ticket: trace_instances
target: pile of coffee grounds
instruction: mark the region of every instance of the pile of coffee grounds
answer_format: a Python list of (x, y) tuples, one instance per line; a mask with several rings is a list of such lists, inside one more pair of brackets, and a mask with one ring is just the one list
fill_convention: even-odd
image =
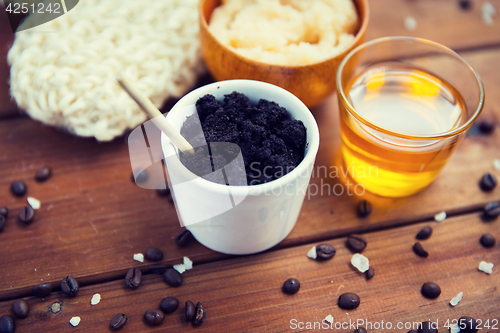
[[(214, 142), (229, 142), (238, 145), (242, 153), (248, 185), (256, 185), (266, 183), (279, 178), (293, 170), (304, 158), (306, 139), (306, 129), (302, 121), (292, 119), (287, 110), (274, 102), (262, 99), (254, 106), (244, 94), (234, 92), (225, 96), (223, 101), (219, 101), (212, 95), (208, 94), (200, 98), (196, 103), (198, 117), (193, 115), (187, 118), (181, 130), (181, 134), (195, 147), (204, 145), (204, 140), (209, 143)], [(181, 155), (181, 162), (193, 171), (193, 164), (196, 164), (196, 156)], [(220, 160), (217, 164), (222, 167), (225, 161)], [(221, 157), (212, 155), (213, 162)], [(199, 131), (200, 121), (203, 132), (203, 136)], [(200, 172), (206, 174), (207, 170)]]

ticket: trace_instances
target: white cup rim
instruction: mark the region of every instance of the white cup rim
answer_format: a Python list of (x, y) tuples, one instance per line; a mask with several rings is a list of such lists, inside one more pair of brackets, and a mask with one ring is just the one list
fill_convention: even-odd
[[(230, 80), (215, 82), (196, 89), (187, 94), (178, 101), (171, 109), (166, 117), (168, 119), (169, 114), (173, 111), (189, 105), (194, 105), (199, 98), (207, 94), (211, 89), (230, 86), (232, 91), (236, 91), (248, 95), (248, 93), (240, 90), (256, 88), (257, 89), (266, 89), (279, 96), (278, 100), (287, 99), (292, 103), (295, 110), (299, 111), (300, 117), (292, 117), (295, 119), (301, 120), (306, 128), (306, 135), (307, 141), (306, 153), (303, 159), (296, 168), (287, 174), (277, 179), (267, 183), (255, 185), (239, 186), (218, 184), (199, 177), (195, 175), (182, 164), (178, 158), (172, 161), (177, 171), (183, 172), (188, 177), (199, 186), (203, 188), (209, 188), (213, 193), (227, 194), (228, 187), (232, 194), (237, 196), (258, 195), (262, 193), (269, 193), (278, 188), (282, 187), (298, 178), (302, 175), (307, 176), (309, 166), (313, 165), (319, 148), (319, 132), (315, 118), (303, 102), (294, 95), (283, 88), (261, 81), (238, 79), (240, 80)], [(164, 154), (169, 151), (176, 153), (177, 150), (163, 132), (161, 138), (161, 143)], [(277, 100), (277, 104), (283, 105)], [(290, 112), (289, 107), (286, 109)]]

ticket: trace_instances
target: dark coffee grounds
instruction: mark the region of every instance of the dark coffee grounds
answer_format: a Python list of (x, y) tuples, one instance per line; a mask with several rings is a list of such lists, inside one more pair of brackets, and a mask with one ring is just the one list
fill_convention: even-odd
[[(303, 160), (306, 141), (306, 129), (301, 120), (292, 120), (287, 110), (274, 102), (262, 99), (254, 106), (244, 94), (234, 92), (225, 96), (223, 101), (219, 101), (212, 95), (207, 94), (197, 101), (196, 106), (204, 137), (198, 130), (200, 124), (195, 116), (188, 117), (182, 127), (181, 133), (194, 147), (203, 146), (205, 139), (207, 143), (222, 142), (227, 142), (235, 144), (240, 148), (244, 162), (245, 171), (240, 171), (246, 173), (246, 184), (255, 185), (266, 183), (279, 178), (290, 172)], [(199, 163), (204, 165), (199, 172), (195, 172), (198, 158), (184, 154), (180, 156), (181, 162), (198, 175), (205, 175), (213, 170), (205, 170), (210, 164), (214, 170), (227, 164), (227, 155), (218, 156), (212, 150), (211, 163), (203, 160)], [(201, 155), (208, 158), (205, 150)]]

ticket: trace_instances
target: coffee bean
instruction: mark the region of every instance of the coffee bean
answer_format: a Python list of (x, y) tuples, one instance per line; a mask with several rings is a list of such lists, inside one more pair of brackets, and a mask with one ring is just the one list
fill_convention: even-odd
[(300, 283), (297, 279), (293, 278), (288, 278), (284, 283), (282, 287), (283, 292), (287, 293), (288, 294), (294, 294), (298, 292), (300, 288)]
[(360, 327), (358, 328), (353, 332), (356, 333), (367, 333), (366, 329), (364, 327)]
[(151, 265), (149, 268), (150, 271), (155, 274), (162, 275), (164, 274), (167, 268), (168, 267), (162, 264), (158, 264), (156, 265)]
[(316, 249), (317, 259), (322, 259), (324, 260), (332, 258), (336, 253), (336, 250), (331, 246), (327, 244), (321, 244), (317, 246), (316, 245)]
[(0, 216), (2, 216), (6, 218), (7, 219), (9, 211), (7, 207), (0, 207)]
[(436, 284), (432, 282), (427, 282), (422, 285), (421, 290), (421, 294), (425, 297), (430, 299), (434, 299), (438, 297), (441, 293), (441, 291), (440, 287)]
[(183, 247), (189, 244), (189, 243), (193, 238), (193, 236), (189, 230), (186, 229), (182, 231), (177, 235), (176, 240), (177, 245)]
[(497, 180), (495, 176), (489, 173), (487, 173), (483, 175), (479, 183), (479, 185), (482, 190), (486, 192), (489, 192), (493, 190), (497, 185)]
[(461, 9), (463, 10), (467, 10), (471, 8), (471, 1), (469, 0), (459, 0), (458, 2)]
[(164, 314), (159, 311), (155, 309), (150, 309), (145, 312), (144, 316), (144, 320), (150, 325), (157, 326), (161, 324), (164, 320)]
[(165, 197), (170, 195), (170, 193), (171, 193), (169, 188), (168, 187), (165, 189), (157, 189), (156, 191), (158, 196)]
[(195, 315), (193, 319), (192, 323), (194, 326), (198, 326), (202, 324), (206, 316), (206, 313), (202, 306), (200, 302), (198, 302), (195, 309)]
[(61, 289), (63, 293), (71, 297), (77, 296), (76, 295), (79, 289), (79, 285), (77, 281), (74, 277), (70, 276), (67, 276), (62, 279), (61, 284)]
[(128, 319), (127, 315), (122, 313), (118, 313), (111, 319), (110, 324), (111, 328), (117, 330), (123, 327), (126, 323)]
[(178, 307), (179, 305), (179, 301), (177, 298), (173, 297), (165, 297), (160, 303), (160, 308), (165, 314), (174, 312)]
[(427, 258), (429, 254), (428, 253), (419, 242), (416, 242), (413, 247), (413, 251), (419, 256), (425, 258)]
[(373, 277), (375, 273), (374, 274), (374, 269), (373, 267), (369, 267), (369, 268), (365, 273), (366, 280), (368, 280), (372, 278), (373, 278)]
[(5, 217), (1, 215), (0, 216), (0, 232), (2, 231), (5, 225)]
[(496, 218), (500, 215), (500, 203), (498, 202), (494, 202), (487, 204), (484, 208), (483, 213), (483, 217), (487, 220), (492, 220)]
[(21, 208), (18, 215), (19, 221), (27, 225), (31, 224), (33, 222), (34, 216), (34, 211), (30, 206), (26, 206), (22, 208)]
[(422, 322), (419, 326), (418, 333), (438, 333), (438, 330), (436, 326), (432, 323), (428, 321), (424, 321), (426, 322)]
[(49, 295), (52, 291), (52, 286), (49, 284), (38, 284), (40, 285), (36, 285), (32, 288), (32, 292), (34, 296), (41, 298), (43, 298)]
[(192, 321), (194, 318), (196, 314), (196, 308), (193, 302), (189, 300), (185, 302), (185, 317), (186, 321)]
[(49, 168), (45, 167), (38, 170), (35, 175), (35, 180), (42, 182), (50, 178), (51, 174), (51, 170)]
[(457, 323), (460, 328), (460, 333), (474, 333), (478, 331), (478, 326), (476, 321), (474, 318), (467, 316), (463, 316), (459, 318), (458, 323)]
[(25, 194), (27, 189), (25, 183), (19, 180), (18, 180), (11, 182), (11, 191), (15, 196), (20, 197), (24, 196)]
[(482, 133), (487, 134), (491, 134), (495, 128), (495, 124), (493, 121), (486, 119), (484, 120), (482, 120), (479, 124), (479, 128)]
[(353, 293), (345, 293), (341, 295), (340, 295), (338, 299), (338, 305), (340, 308), (348, 310), (357, 308), (360, 304), (360, 299), (358, 295)]
[(492, 235), (488, 233), (481, 236), (480, 241), (481, 245), (486, 248), (490, 248), (494, 246), (496, 242), (496, 239)]
[(181, 285), (183, 281), (182, 275), (176, 270), (172, 268), (168, 268), (165, 272), (164, 274), (164, 278), (167, 284), (173, 287), (177, 287)]
[(433, 231), (431, 227), (429, 226), (427, 226), (422, 229), (422, 230), (417, 233), (416, 238), (420, 240), (425, 240), (429, 238), (432, 234)]
[(144, 256), (147, 260), (154, 261), (159, 261), (163, 259), (163, 255), (162, 251), (156, 248), (152, 247), (149, 247), (145, 252)]
[(347, 245), (350, 250), (355, 253), (360, 253), (365, 249), (367, 245), (367, 241), (365, 239), (358, 235), (350, 235), (347, 239)]
[(8, 315), (3, 315), (5, 316), (0, 317), (0, 333), (14, 333), (15, 331), (15, 323), (14, 318)]
[(126, 286), (132, 289), (134, 289), (138, 288), (141, 282), (142, 278), (142, 273), (140, 269), (136, 268), (132, 268), (128, 270), (128, 271), (125, 278), (125, 282)]
[(363, 200), (359, 202), (357, 207), (358, 217), (365, 217), (369, 215), (372, 211), (372, 204), (366, 200)]
[(29, 304), (23, 299), (18, 299), (13, 302), (12, 307), (12, 311), (17, 318), (23, 319), (28, 317), (30, 309), (29, 308)]

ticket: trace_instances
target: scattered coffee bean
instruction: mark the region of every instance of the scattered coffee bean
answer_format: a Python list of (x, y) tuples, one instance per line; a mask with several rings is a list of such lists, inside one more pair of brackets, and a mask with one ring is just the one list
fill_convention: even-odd
[(360, 327), (358, 328), (353, 332), (356, 333), (367, 333), (366, 329), (364, 327)]
[(6, 218), (7, 219), (9, 211), (7, 207), (0, 207), (0, 216), (2, 216)]
[(35, 180), (42, 182), (50, 178), (51, 174), (51, 170), (49, 168), (45, 167), (38, 170), (35, 175)]
[(144, 255), (147, 260), (152, 261), (159, 261), (163, 259), (163, 255), (162, 251), (156, 248), (152, 247), (151, 247), (146, 250)]
[(11, 182), (11, 191), (15, 196), (20, 197), (24, 196), (25, 194), (27, 189), (25, 183), (19, 180), (18, 180)]
[(324, 260), (332, 258), (335, 255), (336, 251), (333, 247), (327, 244), (321, 244), (317, 246), (316, 245), (316, 249), (317, 259), (322, 259)]
[(438, 333), (438, 330), (436, 326), (432, 323), (428, 321), (425, 321), (420, 324), (418, 329), (418, 333)]
[(170, 195), (170, 193), (171, 193), (169, 188), (168, 187), (165, 189), (157, 189), (156, 191), (158, 196), (165, 197)]
[(177, 287), (181, 285), (183, 281), (182, 275), (176, 270), (172, 268), (168, 268), (165, 272), (164, 274), (164, 278), (167, 284), (173, 287)]
[(32, 288), (32, 292), (34, 296), (41, 298), (43, 298), (49, 295), (52, 291), (52, 286), (49, 284), (38, 284), (40, 285), (36, 285)]
[(422, 229), (422, 230), (417, 233), (416, 238), (420, 240), (425, 240), (429, 238), (432, 234), (433, 231), (431, 227), (429, 226), (427, 226)]
[(483, 217), (487, 220), (491, 220), (497, 218), (500, 214), (500, 203), (498, 202), (494, 202), (487, 204), (484, 208), (483, 213)]
[(18, 299), (13, 302), (12, 307), (12, 311), (17, 318), (23, 319), (28, 317), (30, 309), (29, 308), (29, 304), (23, 299)]
[(373, 267), (369, 267), (369, 268), (365, 273), (366, 280), (368, 280), (372, 278), (373, 278), (373, 277), (375, 273), (374, 274), (374, 269)]
[(125, 277), (125, 282), (126, 286), (132, 289), (134, 289), (138, 288), (141, 282), (142, 278), (142, 273), (140, 269), (136, 268), (132, 268), (130, 269), (129, 269)]
[(165, 314), (175, 312), (179, 305), (179, 301), (177, 298), (173, 297), (165, 297), (160, 303), (160, 308)]
[(495, 128), (495, 125), (493, 121), (486, 119), (479, 122), (479, 128), (482, 133), (487, 134), (491, 134)]
[(487, 173), (483, 175), (479, 183), (479, 185), (482, 190), (486, 192), (489, 192), (493, 190), (497, 185), (497, 180), (495, 176), (489, 173)]
[(75, 297), (79, 289), (79, 285), (77, 281), (74, 277), (70, 276), (67, 276), (62, 279), (61, 284), (61, 289), (63, 293), (71, 297)]
[(156, 265), (151, 265), (149, 268), (150, 271), (155, 274), (162, 275), (164, 274), (167, 268), (168, 267), (162, 264), (158, 264)]
[(488, 233), (481, 236), (480, 241), (481, 245), (486, 248), (490, 248), (494, 246), (496, 242), (496, 239), (492, 235)]
[(365, 249), (367, 245), (367, 241), (365, 239), (358, 235), (350, 235), (347, 239), (347, 245), (351, 250), (354, 253), (360, 253)]
[(430, 299), (434, 299), (438, 297), (441, 293), (441, 291), (440, 287), (436, 284), (432, 282), (427, 282), (422, 285), (421, 290), (421, 294), (425, 297)]
[(372, 205), (369, 201), (365, 200), (363, 200), (359, 202), (357, 207), (358, 217), (365, 217), (369, 215), (372, 211)]
[(413, 247), (413, 251), (419, 256), (423, 258), (427, 258), (429, 254), (428, 253), (419, 242), (416, 242)]
[(474, 318), (467, 316), (463, 316), (459, 318), (458, 323), (457, 323), (460, 328), (460, 333), (474, 333), (478, 331), (478, 326), (476, 321)]
[(20, 209), (18, 217), (20, 222), (21, 222), (27, 225), (32, 223), (34, 218), (34, 210), (29, 206), (25, 206)]
[(345, 293), (341, 295), (340, 295), (338, 299), (338, 305), (340, 308), (348, 310), (357, 308), (360, 304), (360, 299), (358, 295), (353, 293)]
[(127, 315), (122, 313), (118, 313), (111, 319), (110, 324), (111, 328), (117, 330), (123, 327), (126, 323), (128, 319)]
[(5, 217), (1, 215), (0, 216), (0, 232), (2, 231), (5, 225)]
[(469, 0), (459, 0), (458, 2), (461, 9), (463, 10), (467, 10), (471, 8), (471, 1)]
[(196, 308), (193, 302), (189, 300), (185, 302), (185, 317), (186, 321), (192, 321), (194, 318), (196, 314)]
[(190, 231), (186, 229), (182, 231), (177, 235), (176, 240), (177, 245), (183, 247), (189, 244), (190, 241), (194, 238)]
[(206, 313), (202, 306), (200, 302), (198, 302), (195, 309), (195, 315), (193, 319), (192, 323), (194, 326), (198, 326), (202, 324), (206, 316)]
[(159, 311), (155, 309), (150, 309), (145, 312), (144, 316), (144, 320), (150, 325), (157, 326), (163, 323), (164, 319), (164, 314)]
[(298, 292), (300, 288), (300, 283), (297, 279), (293, 278), (288, 278), (284, 283), (282, 287), (283, 292), (287, 293), (288, 294), (294, 294)]
[(15, 323), (14, 318), (8, 315), (3, 315), (5, 316), (0, 317), (0, 332), (3, 333), (14, 333), (15, 331)]

